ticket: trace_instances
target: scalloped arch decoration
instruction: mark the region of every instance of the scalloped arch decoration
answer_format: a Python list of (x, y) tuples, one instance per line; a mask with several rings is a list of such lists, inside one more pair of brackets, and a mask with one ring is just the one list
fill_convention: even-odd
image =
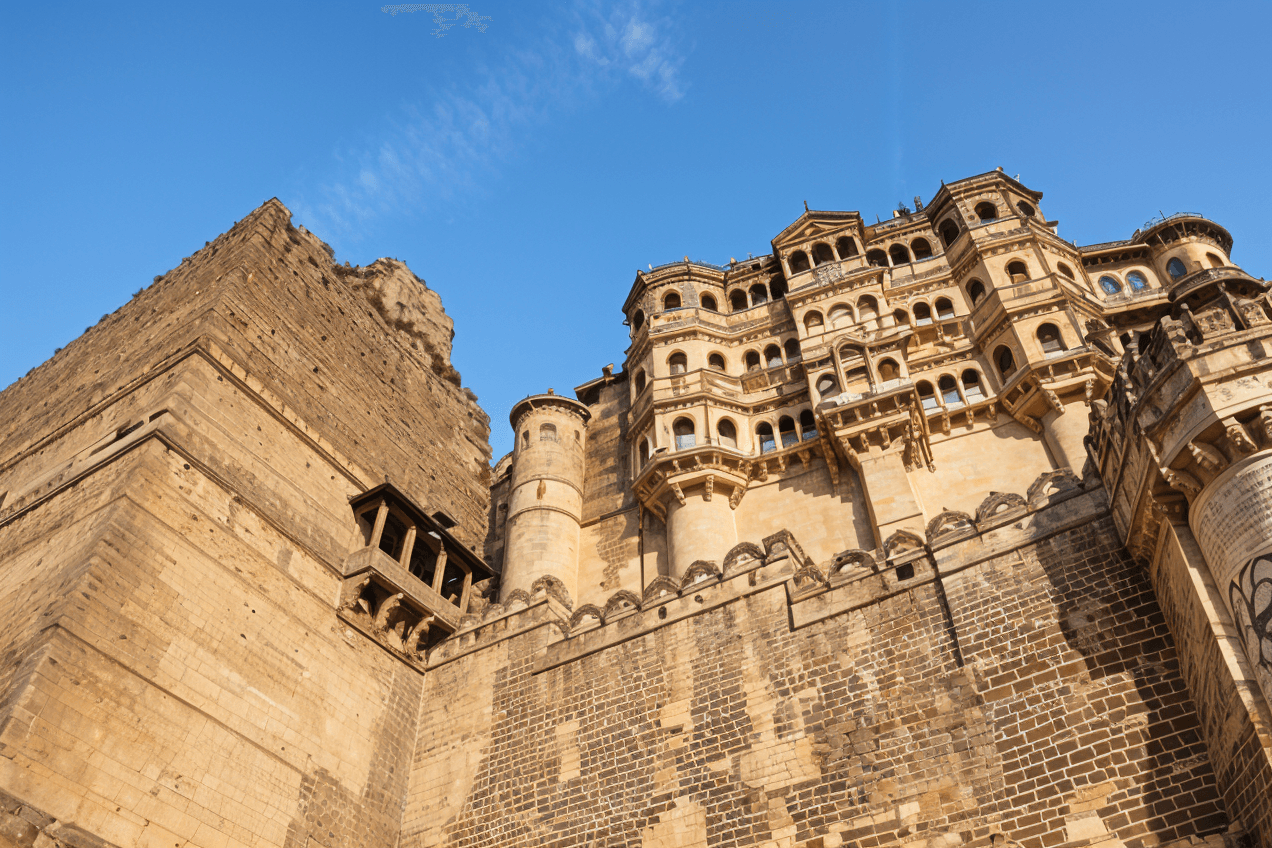
[(923, 538), (910, 531), (902, 529), (894, 532), (885, 543), (885, 554), (888, 558), (914, 550), (922, 549), (926, 544)]
[(727, 554), (724, 560), (723, 570), (724, 576), (730, 576), (743, 570), (752, 565), (762, 565), (765, 559), (764, 551), (760, 546), (750, 542), (743, 542), (734, 546)]
[(530, 592), (532, 596), (542, 591), (559, 602), (568, 609), (573, 609), (573, 602), (563, 583), (560, 579), (550, 575), (545, 575), (538, 578), (532, 583)]
[(1028, 507), (1025, 498), (1015, 493), (991, 492), (987, 498), (981, 503), (976, 512), (975, 523), (980, 525), (989, 519), (1004, 512), (1012, 511), (1018, 509), (1024, 510)]
[(655, 603), (661, 598), (668, 596), (672, 598), (679, 597), (679, 587), (671, 578), (664, 575), (658, 575), (645, 589), (643, 595), (643, 603)]
[(832, 560), (830, 568), (831, 575), (856, 572), (879, 573), (879, 565), (873, 553), (862, 549), (849, 549), (835, 555)]
[(682, 577), (680, 587), (681, 591), (695, 584), (720, 578), (714, 562), (702, 560), (698, 560), (691, 564)]
[(603, 608), (604, 617), (608, 620), (611, 616), (629, 611), (640, 610), (642, 600), (629, 590), (619, 590), (610, 597)]
[(945, 510), (930, 521), (925, 531), (928, 539), (934, 541), (941, 537), (960, 532), (976, 530), (971, 516), (963, 512), (952, 510)]
[(1027, 490), (1026, 497), (1029, 504), (1033, 504), (1052, 495), (1062, 492), (1082, 489), (1082, 482), (1070, 469), (1059, 469), (1041, 474)]
[(603, 612), (599, 608), (592, 604), (584, 604), (579, 607), (571, 616), (568, 623), (569, 629), (572, 631), (584, 623), (586, 619), (593, 618), (600, 625), (605, 624), (605, 617)]

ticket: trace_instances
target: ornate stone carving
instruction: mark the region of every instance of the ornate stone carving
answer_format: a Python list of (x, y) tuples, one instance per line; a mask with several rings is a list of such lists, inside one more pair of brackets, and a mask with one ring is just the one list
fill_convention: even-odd
[(1060, 469), (1043, 473), (1031, 484), (1026, 494), (1027, 503), (1033, 505), (1046, 498), (1064, 491), (1080, 490), (1082, 486), (1081, 480), (1071, 471), (1067, 469)]
[(810, 564), (798, 569), (791, 577), (794, 594), (801, 595), (828, 585), (829, 581), (816, 565)]
[(567, 609), (573, 609), (573, 603), (562, 581), (552, 575), (545, 575), (538, 578), (532, 583), (530, 593), (532, 597), (542, 591), (548, 596), (558, 601)]
[(894, 532), (887, 540), (884, 545), (885, 555), (889, 558), (915, 550), (922, 550), (925, 546), (925, 542), (921, 537), (910, 531), (902, 529)]
[(645, 589), (643, 595), (643, 604), (657, 603), (665, 597), (676, 598), (679, 593), (679, 586), (669, 577), (662, 574), (653, 579)]
[(1200, 483), (1194, 476), (1187, 472), (1167, 468), (1162, 470), (1163, 477), (1170, 486), (1190, 498), (1195, 497), (1200, 491), (1202, 487)]
[[(712, 498), (714, 482), (714, 475), (706, 475), (704, 482), (705, 488), (703, 497), (704, 501), (710, 501)], [(681, 501), (683, 505), (683, 498)]]
[(614, 617), (630, 611), (638, 610), (641, 606), (641, 600), (633, 592), (626, 590), (619, 590), (608, 599), (603, 610), (604, 619), (608, 621)]
[(782, 530), (763, 539), (763, 543), (766, 553), (766, 562), (772, 562), (785, 556), (789, 556), (797, 568), (808, 563), (809, 559), (799, 544), (788, 530)]
[(1196, 462), (1205, 470), (1217, 474), (1227, 463), (1227, 458), (1218, 449), (1207, 443), (1194, 441), (1189, 443), (1187, 447)]
[(976, 531), (971, 517), (961, 511), (945, 510), (929, 522), (926, 529), (926, 534), (930, 542), (934, 542), (944, 537), (955, 535), (960, 535)]
[(683, 575), (680, 586), (680, 592), (685, 591), (688, 587), (700, 583), (718, 580), (720, 575), (714, 562), (702, 560), (697, 560), (690, 565)]
[(567, 624), (572, 633), (589, 619), (593, 619), (599, 626), (605, 624), (605, 617), (601, 610), (592, 604), (583, 604), (571, 616)]
[(726, 554), (723, 564), (723, 576), (728, 577), (764, 563), (765, 554), (762, 548), (754, 543), (743, 542), (736, 545)]
[(1226, 438), (1233, 451), (1238, 454), (1250, 454), (1256, 451), (1257, 447), (1244, 426), (1234, 418), (1228, 418), (1223, 421)]
[(872, 552), (859, 549), (849, 549), (835, 555), (831, 561), (830, 570), (832, 577), (839, 574), (868, 573), (879, 573), (879, 565)]
[(679, 504), (684, 505), (686, 502), (686, 498), (679, 484), (677, 483), (671, 483), (671, 489)]
[(1009, 493), (991, 492), (989, 496), (981, 503), (976, 512), (975, 522), (978, 526), (983, 524), (990, 519), (1003, 513), (1022, 511), (1028, 507), (1025, 498), (1017, 494)]

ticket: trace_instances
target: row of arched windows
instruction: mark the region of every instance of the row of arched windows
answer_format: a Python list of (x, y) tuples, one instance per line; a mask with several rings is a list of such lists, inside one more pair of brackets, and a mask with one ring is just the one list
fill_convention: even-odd
[[(538, 430), (538, 440), (542, 442), (557, 442), (561, 441), (558, 437), (558, 431), (556, 425), (550, 422), (546, 422), (541, 424)], [(531, 441), (531, 433), (528, 429), (522, 432), (521, 443), (522, 448), (529, 448)], [(581, 436), (579, 430), (574, 430), (573, 436), (575, 443), (581, 443)]]
[[(1123, 284), (1115, 274), (1102, 274), (1097, 282), (1105, 293), (1110, 295), (1122, 293), (1124, 289)], [(1126, 273), (1126, 283), (1132, 291), (1140, 291), (1147, 287), (1148, 281), (1145, 275), (1138, 271), (1131, 271)]]
[[(802, 357), (799, 341), (794, 338), (789, 338), (782, 345), (772, 344), (765, 347), (762, 352), (754, 349), (745, 351), (742, 356), (744, 371), (749, 372), (778, 367), (800, 361)], [(687, 373), (690, 365), (688, 355), (682, 351), (675, 351), (667, 357), (668, 370), (671, 375), (679, 375)], [(722, 373), (728, 373), (728, 366), (724, 355), (718, 352), (710, 352), (707, 357), (706, 368)], [(635, 393), (639, 395), (644, 389), (648, 381), (645, 369), (638, 369), (634, 376)]]
[(837, 239), (833, 252), (829, 243), (819, 242), (813, 245), (811, 263), (809, 254), (802, 250), (793, 251), (788, 260), (791, 274), (801, 273), (819, 265), (839, 259), (845, 259), (859, 255), (857, 243), (851, 236), (843, 236)]
[(963, 370), (960, 380), (949, 374), (942, 375), (937, 379), (935, 390), (931, 381), (921, 380), (915, 384), (923, 410), (931, 411), (941, 407), (954, 408), (967, 404), (973, 404), (987, 397), (982, 383), (981, 374), (974, 367)]
[[(771, 421), (761, 421), (755, 425), (754, 451), (762, 454), (796, 445), (816, 438), (818, 434), (814, 416), (811, 410), (805, 409), (796, 417), (784, 415), (778, 419), (776, 432)], [(699, 443), (695, 420), (687, 417), (679, 417), (673, 421), (672, 428), (675, 450), (679, 451), (696, 447)], [(729, 418), (721, 418), (716, 423), (716, 444), (727, 448), (738, 449), (738, 433), (736, 424)], [(641, 439), (638, 450), (641, 467), (648, 462), (651, 451), (649, 438)]]
[[(773, 298), (784, 296), (786, 290), (783, 277), (772, 278), (769, 285), (758, 281), (747, 289), (737, 288), (728, 292), (728, 301), (731, 312), (737, 312), (767, 303)], [(672, 311), (685, 308), (681, 292), (672, 290), (663, 294), (661, 302), (662, 311)], [(698, 299), (700, 309), (712, 312), (720, 312), (720, 307), (715, 295), (710, 293), (701, 293)], [(633, 331), (639, 331), (644, 324), (646, 317), (643, 309), (638, 309), (631, 318)]]
[(852, 304), (838, 303), (832, 306), (825, 317), (816, 309), (805, 314), (804, 319), (805, 328), (810, 334), (823, 332), (828, 322), (831, 329), (849, 326), (855, 323), (868, 321), (877, 318), (879, 308), (877, 299), (871, 295), (865, 295), (857, 300), (855, 311)]

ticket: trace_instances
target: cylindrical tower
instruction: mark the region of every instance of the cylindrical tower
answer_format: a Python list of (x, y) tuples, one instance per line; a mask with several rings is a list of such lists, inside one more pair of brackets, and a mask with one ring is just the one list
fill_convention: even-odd
[(560, 580), (572, 599), (577, 597), (578, 558), (584, 467), (585, 426), (590, 414), (582, 403), (550, 393), (526, 398), (513, 407), (510, 417), (516, 439), (507, 520), (501, 599), (516, 589), (529, 590), (538, 577), (549, 576)]
[(714, 497), (711, 488), (704, 482), (681, 489), (679, 496), (671, 498), (667, 508), (666, 521), (668, 554), (672, 577), (679, 581), (691, 564), (699, 560), (712, 561), (721, 564), (724, 556), (738, 541), (734, 513), (727, 495)]

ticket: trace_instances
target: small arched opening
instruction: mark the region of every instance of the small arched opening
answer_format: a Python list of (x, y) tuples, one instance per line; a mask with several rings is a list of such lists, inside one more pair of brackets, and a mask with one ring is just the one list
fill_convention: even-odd
[(723, 446), (737, 449), (737, 433), (735, 425), (731, 420), (726, 418), (720, 420), (717, 424), (717, 431), (719, 443)]
[(1131, 288), (1136, 291), (1145, 289), (1148, 284), (1147, 277), (1142, 273), (1138, 271), (1129, 271), (1126, 276), (1127, 281)]
[(762, 283), (757, 283), (750, 287), (749, 291), (752, 305), (760, 305), (768, 302), (769, 296), (767, 287)]
[(643, 468), (648, 462), (650, 455), (649, 443), (647, 439), (641, 439), (638, 449), (639, 466)]
[(642, 368), (636, 372), (634, 381), (635, 389), (638, 396), (643, 391), (646, 385), (646, 375), (644, 370)]
[(799, 439), (796, 432), (794, 420), (789, 416), (782, 416), (779, 420), (779, 435), (782, 448), (791, 447), (798, 443)]
[(864, 391), (868, 382), (868, 373), (862, 351), (858, 348), (847, 346), (840, 348), (840, 357), (845, 377), (845, 388), (849, 390)]
[(806, 441), (816, 438), (818, 434), (814, 415), (812, 411), (806, 409), (801, 412), (799, 418), (801, 440)]
[(932, 312), (930, 307), (927, 303), (921, 302), (916, 302), (913, 306), (914, 322), (916, 326), (923, 326), (932, 324)]
[(714, 296), (709, 294), (703, 294), (700, 298), (700, 304), (702, 309), (712, 312), (718, 312), (717, 302)]
[(996, 205), (988, 201), (983, 201), (975, 206), (974, 211), (980, 222), (985, 223), (996, 220), (998, 216), (998, 211)]
[(529, 448), (530, 442), (530, 434), (528, 430), (522, 432), (521, 448)]
[(739, 289), (732, 291), (729, 295), (730, 306), (732, 312), (745, 311), (748, 307), (748, 303), (745, 291)]
[(903, 244), (894, 244), (889, 248), (889, 252), (893, 265), (897, 266), (905, 264), (910, 261), (910, 255), (908, 250)]
[(1013, 353), (1011, 349), (1005, 345), (997, 348), (994, 355), (994, 362), (999, 371), (1000, 375), (1004, 381), (1010, 377), (1016, 370), (1016, 366)]
[(1186, 267), (1182, 261), (1176, 257), (1172, 257), (1167, 264), (1167, 270), (1172, 279), (1178, 280), (1186, 275), (1187, 271)]
[(840, 258), (843, 259), (858, 256), (858, 248), (854, 238), (848, 236), (842, 236), (836, 240), (835, 246)]
[(1207, 253), (1206, 256), (1208, 262), (1211, 268), (1222, 268), (1225, 264), (1220, 258), (1220, 257), (1213, 253)]
[(633, 331), (639, 331), (642, 327), (645, 321), (645, 313), (639, 308), (635, 313), (632, 319)]
[(960, 229), (957, 223), (952, 219), (947, 219), (941, 223), (938, 231), (944, 247), (946, 248), (950, 247), (960, 234)]
[(539, 429), (539, 441), (552, 441), (554, 442), (558, 440), (556, 426), (552, 423), (542, 423)]
[(713, 370), (720, 372), (724, 372), (726, 369), (726, 365), (724, 357), (718, 353), (713, 353), (708, 356), (708, 367)]
[(1022, 217), (1031, 218), (1036, 214), (1034, 207), (1030, 204), (1021, 200), (1016, 205)]
[(890, 388), (900, 380), (901, 373), (900, 368), (896, 361), (890, 358), (885, 358), (879, 362), (877, 368), (880, 380), (882, 384), (881, 388)]
[(866, 254), (866, 260), (868, 265), (876, 267), (888, 267), (888, 258), (886, 253), (881, 249), (871, 249)]
[(942, 296), (936, 300), (934, 304), (936, 313), (936, 319), (941, 320), (951, 319), (955, 317), (955, 311), (951, 300)]
[(878, 318), (878, 304), (873, 296), (865, 295), (857, 302), (858, 320), (864, 323)]
[(756, 351), (752, 350), (746, 352), (744, 356), (744, 363), (745, 367), (748, 372), (760, 370), (761, 366), (760, 354)]
[(823, 374), (817, 380), (815, 387), (819, 397), (824, 399), (838, 394), (838, 383), (835, 377), (830, 374)]
[(674, 291), (665, 295), (663, 299), (663, 307), (665, 311), (678, 309), (681, 308), (682, 303), (680, 295)]
[(814, 265), (820, 265), (826, 262), (833, 262), (835, 258), (833, 251), (829, 244), (820, 241), (813, 246), (813, 259)]
[(917, 238), (911, 242), (910, 248), (916, 261), (928, 258), (933, 255), (931, 244), (924, 238)]
[(942, 375), (938, 381), (938, 386), (942, 400), (947, 407), (962, 405), (962, 399), (958, 389), (957, 383), (953, 377), (949, 375)]
[(1101, 288), (1106, 294), (1117, 294), (1122, 292), (1122, 285), (1115, 277), (1106, 274), (1101, 276), (1098, 281)]
[(792, 253), (789, 258), (789, 266), (792, 274), (796, 274), (810, 270), (810, 264), (808, 256), (801, 249)]
[(779, 274), (771, 278), (769, 282), (769, 288), (773, 299), (784, 297), (787, 292), (787, 285), (785, 277)]
[(1057, 265), (1059, 272), (1068, 279), (1073, 280), (1075, 279), (1074, 271), (1069, 265), (1063, 262), (1059, 262)]
[(764, 351), (764, 362), (766, 368), (771, 368), (780, 367), (783, 363), (781, 352), (780, 348), (776, 345), (768, 345)]
[(1036, 335), (1042, 350), (1045, 355), (1064, 351), (1066, 349), (1060, 332), (1056, 325), (1049, 323), (1044, 323), (1038, 327)]
[(681, 450), (694, 447), (696, 443), (695, 430), (695, 426), (693, 420), (683, 417), (675, 420), (673, 424), (673, 433), (675, 440), (676, 449)]
[(675, 352), (668, 359), (669, 370), (672, 375), (684, 374), (687, 370), (687, 357), (685, 353), (681, 352)]
[(820, 332), (824, 326), (824, 319), (820, 312), (814, 310), (807, 313), (804, 317), (804, 326), (809, 333)]
[(776, 450), (776, 443), (773, 430), (772, 425), (766, 422), (761, 422), (756, 429), (757, 442), (761, 454)]
[(962, 375), (963, 393), (969, 403), (979, 401), (985, 397), (985, 393), (982, 386), (979, 373), (974, 369), (969, 368), (964, 371)]
[(894, 310), (893, 315), (894, 321), (897, 326), (903, 326), (909, 323), (909, 315), (905, 309), (899, 308)]
[(934, 410), (939, 407), (932, 384), (926, 381), (919, 381), (916, 386), (922, 408), (926, 411)]
[(853, 313), (849, 306), (842, 304), (836, 304), (829, 310), (829, 318), (832, 329), (847, 326), (853, 323)]
[(785, 341), (783, 346), (786, 360), (789, 363), (798, 361), (802, 358), (799, 341), (793, 337)]
[(1008, 264), (1006, 269), (1010, 278), (1013, 283), (1025, 281), (1029, 278), (1028, 267), (1024, 261), (1016, 260)]
[(968, 292), (970, 301), (974, 306), (984, 298), (986, 291), (984, 284), (976, 279), (972, 279), (968, 285)]

